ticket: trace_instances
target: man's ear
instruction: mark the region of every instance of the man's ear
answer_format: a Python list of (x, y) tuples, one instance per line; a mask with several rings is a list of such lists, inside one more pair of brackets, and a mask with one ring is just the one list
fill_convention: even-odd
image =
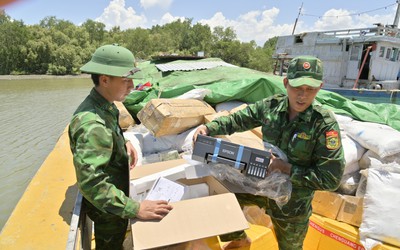
[(284, 87), (286, 88), (288, 84), (289, 80), (285, 77), (283, 80)]
[(100, 75), (99, 80), (99, 84), (103, 86), (106, 86), (108, 84), (109, 80), (109, 78), (105, 75)]

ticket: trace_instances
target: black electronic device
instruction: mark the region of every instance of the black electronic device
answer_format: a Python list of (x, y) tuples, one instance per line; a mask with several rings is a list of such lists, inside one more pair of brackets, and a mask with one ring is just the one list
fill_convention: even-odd
[(261, 178), (265, 178), (269, 164), (271, 155), (270, 152), (257, 149), (226, 141), (219, 138), (209, 137), (211, 136), (198, 135), (194, 145), (192, 157), (193, 160), (209, 163), (211, 162), (216, 163), (221, 163), (226, 164), (239, 170), (246, 175)]

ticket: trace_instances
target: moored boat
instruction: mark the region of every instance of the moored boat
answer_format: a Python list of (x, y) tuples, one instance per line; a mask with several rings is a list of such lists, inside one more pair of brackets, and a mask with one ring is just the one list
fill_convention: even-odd
[(303, 32), (304, 33), (281, 36), (278, 38), (273, 58), (277, 60), (275, 68), (279, 75), (283, 75), (286, 62), (296, 56), (305, 55), (317, 56), (324, 64), (324, 89), (338, 93), (352, 100), (365, 101), (375, 103), (400, 103), (397, 97), (400, 87), (400, 31), (398, 28), (398, 23), (400, 12), (399, 1), (396, 16), (392, 25), (384, 25), (380, 23), (376, 23), (374, 27), (357, 28), (334, 30)]

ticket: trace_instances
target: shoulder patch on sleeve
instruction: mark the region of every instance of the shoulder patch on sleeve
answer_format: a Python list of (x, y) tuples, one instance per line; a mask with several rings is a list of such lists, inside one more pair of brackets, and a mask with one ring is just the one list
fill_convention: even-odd
[(340, 147), (340, 142), (339, 135), (338, 131), (334, 130), (329, 130), (331, 131), (327, 131), (325, 137), (326, 135), (326, 147), (331, 150), (332, 150), (336, 149)]

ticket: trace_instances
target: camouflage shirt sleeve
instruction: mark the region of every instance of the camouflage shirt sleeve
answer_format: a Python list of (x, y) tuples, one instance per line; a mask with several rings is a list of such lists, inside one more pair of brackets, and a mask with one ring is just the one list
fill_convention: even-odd
[(238, 132), (246, 131), (253, 128), (260, 126), (259, 107), (262, 102), (256, 102), (258, 103), (248, 105), (247, 107), (241, 110), (227, 116), (218, 117), (218, 118), (204, 125), (208, 128), (210, 136), (219, 135), (224, 135), (228, 134), (229, 135)]
[(73, 154), (73, 159), (76, 172), (78, 186), (84, 197), (92, 204), (101, 211), (117, 215), (123, 218), (131, 218), (135, 217), (139, 209), (140, 204), (130, 198), (120, 189), (113, 184), (116, 178), (110, 174), (109, 167), (110, 159), (112, 159), (113, 147), (113, 140), (112, 131), (106, 127), (104, 121), (96, 114), (89, 112), (82, 112), (75, 115), (72, 119), (69, 128), (69, 132), (71, 147)]

